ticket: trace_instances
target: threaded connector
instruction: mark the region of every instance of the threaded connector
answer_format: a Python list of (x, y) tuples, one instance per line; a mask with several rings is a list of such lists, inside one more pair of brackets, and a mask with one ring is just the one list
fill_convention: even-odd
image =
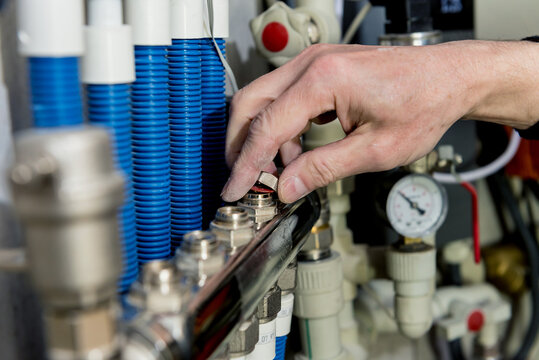
[(210, 224), (210, 229), (220, 243), (221, 242), (226, 248), (228, 253), (233, 254), (239, 248), (247, 244), (254, 236), (254, 225), (253, 220), (249, 217), (249, 213), (245, 208), (230, 206), (218, 208), (215, 218)]

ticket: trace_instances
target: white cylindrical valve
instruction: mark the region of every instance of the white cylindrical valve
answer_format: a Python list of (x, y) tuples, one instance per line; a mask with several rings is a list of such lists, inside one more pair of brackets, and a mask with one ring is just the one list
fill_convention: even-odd
[(390, 278), (394, 281), (395, 293), (395, 316), (400, 332), (404, 335), (410, 338), (418, 338), (425, 334), (430, 328), (432, 323), (432, 312), (431, 308), (432, 296), (434, 288), (434, 281), (436, 270), (436, 264), (435, 260), (436, 252), (433, 247), (425, 244), (420, 244), (420, 249), (409, 251), (393, 247), (388, 250), (387, 257), (387, 268)]

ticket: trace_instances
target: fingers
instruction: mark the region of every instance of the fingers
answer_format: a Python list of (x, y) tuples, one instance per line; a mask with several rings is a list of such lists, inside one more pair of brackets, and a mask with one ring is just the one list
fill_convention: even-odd
[(302, 152), (302, 147), (299, 135), (291, 140), (283, 144), (279, 150), (282, 162), (285, 167), (299, 156)]
[[(306, 126), (310, 119), (320, 114), (330, 110), (334, 107), (334, 98), (328, 87), (314, 86), (312, 76), (305, 75), (272, 103), (265, 108), (252, 122), (240, 153), (233, 167), (229, 181), (222, 194), (223, 200), (230, 202), (235, 201), (245, 194), (256, 181), (260, 171), (271, 163), (282, 145), (297, 137)], [(286, 155), (288, 160), (297, 156), (298, 147), (294, 145), (287, 145)]]
[(387, 151), (391, 151), (391, 141), (380, 141), (376, 132), (361, 133), (351, 134), (341, 140), (307, 152), (301, 155), (286, 167), (280, 177), (278, 189), (280, 200), (287, 203), (295, 201), (316, 189), (329, 184), (335, 181), (354, 174), (388, 169), (392, 167), (395, 161)]
[(313, 46), (304, 51), (300, 55), (281, 67), (261, 77), (238, 92), (234, 97), (231, 105), (229, 125), (227, 130), (226, 153), (227, 164), (231, 167), (239, 154), (244, 141), (247, 136), (248, 130), (251, 120), (255, 118), (258, 113), (272, 102), (294, 83), (303, 73), (314, 59), (326, 46)]

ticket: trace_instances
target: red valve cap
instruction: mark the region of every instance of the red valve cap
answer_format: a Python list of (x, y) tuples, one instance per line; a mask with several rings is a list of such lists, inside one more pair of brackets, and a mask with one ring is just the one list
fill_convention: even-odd
[(271, 22), (266, 25), (262, 33), (262, 42), (266, 49), (272, 52), (278, 52), (283, 50), (286, 46), (288, 42), (289, 35), (287, 30), (285, 26), (278, 22)]
[(484, 324), (484, 316), (482, 312), (478, 310), (474, 310), (469, 314), (467, 322), (469, 331), (476, 332), (480, 330)]

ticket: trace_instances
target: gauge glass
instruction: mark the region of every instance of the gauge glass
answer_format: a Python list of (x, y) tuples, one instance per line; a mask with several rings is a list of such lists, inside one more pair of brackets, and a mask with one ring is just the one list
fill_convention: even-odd
[(411, 174), (399, 180), (392, 188), (387, 199), (386, 210), (388, 218), (393, 228), (402, 236), (413, 238), (419, 238), (430, 234), (434, 232), (441, 226), (447, 215), (447, 196), (444, 188), (430, 176), (418, 174)]

